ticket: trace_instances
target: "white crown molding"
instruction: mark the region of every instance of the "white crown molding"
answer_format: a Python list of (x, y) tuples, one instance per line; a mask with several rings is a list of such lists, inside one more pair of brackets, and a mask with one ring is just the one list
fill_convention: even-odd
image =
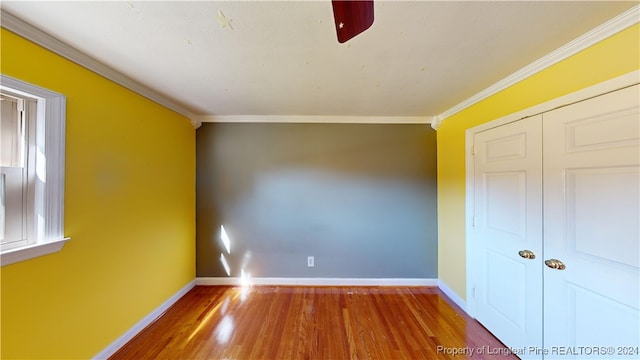
[(245, 123), (341, 123), (364, 124), (429, 124), (437, 130), (445, 119), (553, 65), (617, 33), (640, 22), (640, 4), (630, 9), (528, 65), (469, 98), (435, 116), (365, 116), (279, 115), (197, 115), (179, 103), (162, 95), (100, 62), (3, 10), (1, 10), (1, 26), (82, 66), (190, 119), (193, 126), (197, 129), (204, 122)]
[(196, 119), (196, 115), (179, 103), (132, 79), (78, 50), (72, 47), (6, 11), (2, 8), (0, 15), (1, 22), (0, 26), (45, 48), (77, 64), (137, 93), (153, 101), (190, 119), (192, 125), (196, 128), (200, 127), (200, 122)]
[(433, 117), (427, 116), (347, 116), (325, 115), (221, 115), (219, 116), (211, 115), (200, 116), (196, 119), (203, 123), (207, 122), (216, 123), (330, 123), (353, 124), (431, 124)]
[(443, 120), (441, 117), (441, 115), (437, 115), (433, 117), (431, 122), (430, 124), (433, 129), (436, 130), (441, 126)]
[(432, 127), (437, 130), (443, 121), (449, 117), (535, 74), (603, 40), (640, 22), (640, 5), (637, 5), (575, 39), (541, 58), (518, 70), (510, 75), (487, 88), (436, 116), (435, 117), (436, 121), (432, 122)]
[(195, 286), (195, 281), (191, 281), (185, 286), (155, 309), (103, 350), (92, 359), (99, 360), (107, 359), (111, 356), (129, 341), (159, 317), (176, 302), (181, 298)]
[(259, 277), (246, 279), (238, 277), (196, 277), (196, 285), (213, 286), (231, 286), (254, 285), (287, 286), (439, 286), (438, 279), (422, 278), (281, 278)]

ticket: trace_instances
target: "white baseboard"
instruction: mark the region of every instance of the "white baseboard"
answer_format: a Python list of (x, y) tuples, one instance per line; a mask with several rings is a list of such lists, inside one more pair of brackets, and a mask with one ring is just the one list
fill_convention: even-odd
[(194, 280), (189, 283), (145, 317), (137, 323), (131, 328), (102, 351), (96, 355), (93, 359), (98, 360), (106, 359), (113, 355), (113, 354), (161, 315), (172, 305), (196, 285), (196, 281)]
[(450, 288), (441, 280), (438, 280), (438, 286), (442, 292), (446, 295), (457, 305), (466, 313), (468, 314), (466, 302)]
[[(278, 278), (258, 277), (249, 279), (251, 285), (312, 286), (439, 286), (438, 279), (422, 278)], [(221, 286), (219, 285), (240, 286), (243, 284), (244, 279), (237, 277), (198, 277), (195, 281), (196, 285)]]

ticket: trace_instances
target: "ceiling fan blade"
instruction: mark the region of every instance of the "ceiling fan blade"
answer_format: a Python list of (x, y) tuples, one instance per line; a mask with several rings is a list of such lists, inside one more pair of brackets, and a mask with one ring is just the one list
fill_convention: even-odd
[(332, 0), (332, 4), (337, 35), (339, 43), (343, 43), (358, 35), (369, 28), (373, 24), (374, 18), (374, 7), (373, 0), (354, 1)]

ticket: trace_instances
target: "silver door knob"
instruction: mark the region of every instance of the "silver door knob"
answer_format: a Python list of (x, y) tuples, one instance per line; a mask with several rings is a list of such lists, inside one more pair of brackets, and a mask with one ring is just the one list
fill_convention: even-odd
[(549, 260), (545, 260), (545, 265), (548, 267), (552, 269), (560, 270), (564, 270), (566, 267), (564, 263), (559, 260), (555, 259), (547, 259)]
[(532, 251), (528, 250), (522, 250), (518, 252), (518, 254), (519, 256), (526, 259), (535, 259), (535, 255)]

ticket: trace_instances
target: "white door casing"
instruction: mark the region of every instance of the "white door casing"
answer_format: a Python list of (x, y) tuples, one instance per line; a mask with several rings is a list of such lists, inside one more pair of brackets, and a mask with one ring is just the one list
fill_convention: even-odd
[(640, 358), (637, 352), (640, 345), (639, 295), (640, 291), (640, 179), (639, 175), (640, 155), (640, 85), (631, 87), (543, 114), (544, 163), (544, 259), (558, 259), (567, 267), (563, 270), (554, 270), (544, 265), (544, 310), (545, 314), (544, 347), (551, 352), (545, 359), (585, 358), (594, 359), (609, 359)]
[[(542, 348), (542, 320), (540, 315), (542, 311), (542, 197), (542, 117), (539, 115), (531, 119), (510, 123), (475, 135), (474, 141), (475, 153), (475, 188), (474, 250), (473, 259), (476, 269), (483, 269), (477, 275), (475, 293), (475, 316), (506, 345), (511, 348)], [(522, 251), (530, 251), (536, 258), (525, 258), (518, 254)], [(518, 354), (525, 358), (540, 358), (532, 354)]]

